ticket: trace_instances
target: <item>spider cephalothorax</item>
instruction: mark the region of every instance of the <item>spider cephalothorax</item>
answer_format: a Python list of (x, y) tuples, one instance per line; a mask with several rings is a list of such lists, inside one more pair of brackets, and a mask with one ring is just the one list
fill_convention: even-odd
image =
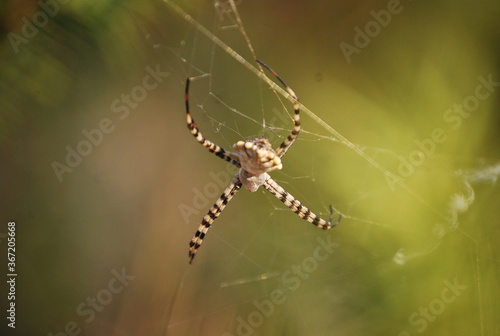
[(327, 222), (312, 212), (299, 201), (286, 191), (275, 181), (270, 177), (269, 172), (282, 169), (281, 159), (296, 139), (300, 130), (300, 105), (294, 92), (281, 78), (277, 73), (262, 62), (257, 61), (271, 72), (284, 86), (288, 93), (294, 99), (294, 127), (289, 135), (276, 150), (273, 149), (268, 139), (264, 137), (245, 141), (238, 141), (233, 147), (236, 152), (232, 153), (225, 150), (204, 137), (199, 130), (189, 111), (189, 86), (191, 78), (187, 78), (186, 84), (185, 97), (187, 124), (191, 134), (195, 137), (197, 141), (217, 156), (231, 163), (240, 169), (223, 193), (204, 217), (197, 231), (189, 244), (189, 259), (191, 263), (209, 228), (235, 194), (239, 191), (242, 185), (251, 192), (256, 192), (261, 185), (276, 197), (301, 218), (322, 229), (327, 230), (337, 225), (341, 219), (341, 214), (336, 222), (332, 223), (333, 210), (330, 205), (330, 217)]
[(282, 164), (280, 159), (266, 137), (262, 137), (253, 140), (243, 141), (238, 141), (233, 147), (239, 159), (242, 168), (251, 174), (258, 175), (264, 173), (282, 169)]
[(239, 174), (240, 180), (247, 190), (253, 192), (257, 191), (260, 186), (264, 185), (269, 176), (267, 173), (276, 170), (282, 169), (282, 165), (281, 160), (278, 156), (267, 138), (263, 137), (257, 139), (237, 142), (233, 147), (239, 160), (241, 167)]

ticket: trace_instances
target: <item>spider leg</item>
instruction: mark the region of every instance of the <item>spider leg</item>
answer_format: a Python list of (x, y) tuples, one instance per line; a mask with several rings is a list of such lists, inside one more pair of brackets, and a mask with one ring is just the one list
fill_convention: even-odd
[(205, 236), (208, 230), (212, 224), (235, 194), (240, 190), (242, 184), (239, 178), (239, 172), (231, 182), (208, 212), (203, 218), (201, 223), (197, 231), (192, 239), (189, 244), (189, 263), (191, 264), (196, 254), (198, 249), (202, 243)]
[(186, 115), (187, 125), (189, 129), (191, 134), (195, 137), (198, 142), (205, 147), (212, 153), (221, 158), (229, 162), (238, 167), (241, 167), (236, 155), (236, 154), (227, 151), (223, 148), (210, 141), (204, 137), (198, 128), (190, 112), (189, 103), (189, 87), (191, 79), (188, 77), (186, 81), (185, 95)]
[(269, 70), (283, 85), (288, 93), (293, 99), (294, 115), (293, 120), (294, 118), (294, 127), (291, 132), (288, 136), (276, 150), (278, 157), (283, 157), (287, 151), (291, 146), (297, 137), (300, 131), (300, 106), (298, 98), (294, 92), (278, 74), (274, 70), (264, 63), (259, 60), (255, 60), (260, 64)]
[(322, 229), (327, 230), (332, 228), (336, 226), (340, 221), (343, 215), (339, 215), (338, 221), (332, 224), (333, 212), (333, 208), (330, 204), (330, 217), (328, 221), (326, 221), (318, 216), (312, 212), (299, 201), (286, 191), (276, 182), (270, 177), (265, 181), (264, 186), (265, 190), (266, 189), (283, 203), (301, 218)]

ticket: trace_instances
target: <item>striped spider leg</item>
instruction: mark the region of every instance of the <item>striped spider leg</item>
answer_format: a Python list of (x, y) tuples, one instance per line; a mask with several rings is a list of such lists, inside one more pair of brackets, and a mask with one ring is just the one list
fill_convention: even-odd
[(332, 224), (333, 214), (333, 208), (330, 204), (330, 216), (328, 222), (318, 216), (312, 212), (299, 201), (286, 191), (275, 181), (270, 177), (266, 181), (263, 186), (267, 190), (282, 202), (295, 213), (301, 218), (324, 230), (328, 230), (336, 226), (341, 220), (342, 216), (340, 214), (337, 221)]
[(223, 159), (233, 164), (239, 169), (240, 165), (236, 156), (234, 153), (228, 152), (223, 148), (222, 148), (205, 138), (199, 130), (194, 120), (191, 115), (190, 111), (189, 102), (189, 89), (191, 78), (188, 77), (186, 81), (185, 96), (186, 118), (188, 128), (190, 132), (202, 146), (206, 147), (210, 152)]
[(293, 116), (294, 122), (294, 127), (291, 132), (288, 136), (276, 150), (276, 154), (277, 154), (279, 158), (283, 157), (287, 151), (291, 146), (294, 142), (298, 135), (300, 131), (300, 105), (297, 97), (293, 90), (289, 87), (283, 79), (271, 68), (260, 60), (256, 61), (263, 66), (271, 72), (283, 85), (288, 93), (293, 99), (294, 117)]
[(212, 224), (235, 194), (239, 191), (242, 185), (239, 179), (238, 175), (236, 175), (231, 182), (208, 212), (203, 218), (199, 227), (197, 231), (192, 239), (189, 244), (189, 263), (191, 264), (195, 256), (198, 249), (202, 243), (205, 236), (208, 230)]
[(312, 212), (305, 206), (282, 188), (279, 184), (272, 179), (268, 173), (273, 171), (282, 169), (281, 159), (296, 139), (300, 131), (300, 105), (297, 97), (293, 91), (275, 71), (262, 62), (256, 61), (270, 71), (283, 85), (288, 93), (294, 99), (294, 127), (291, 132), (276, 150), (273, 149), (268, 139), (264, 137), (245, 141), (239, 141), (232, 146), (236, 153), (227, 151), (223, 148), (208, 140), (202, 135), (190, 113), (189, 104), (189, 93), (190, 77), (186, 82), (185, 98), (187, 125), (190, 132), (199, 143), (217, 156), (234, 165), (240, 169), (228, 186), (203, 218), (194, 236), (189, 244), (189, 264), (192, 262), (208, 231), (212, 224), (228, 203), (243, 186), (250, 192), (256, 192), (261, 185), (301, 218), (324, 230), (335, 227), (340, 221), (343, 216), (339, 215), (338, 220), (332, 225), (333, 209), (330, 205), (330, 217), (328, 221), (321, 218)]
[[(240, 189), (242, 185), (237, 174), (219, 198), (204, 217), (197, 231), (189, 244), (189, 263), (191, 264), (195, 255), (203, 240), (208, 230), (214, 221), (220, 214), (227, 204)], [(187, 125), (190, 132), (200, 144), (206, 148), (212, 153), (239, 168), (241, 167), (236, 154), (227, 151), (205, 138), (199, 130), (194, 120), (191, 115), (189, 105), (189, 87), (191, 78), (187, 78), (186, 83), (185, 95), (186, 117)]]

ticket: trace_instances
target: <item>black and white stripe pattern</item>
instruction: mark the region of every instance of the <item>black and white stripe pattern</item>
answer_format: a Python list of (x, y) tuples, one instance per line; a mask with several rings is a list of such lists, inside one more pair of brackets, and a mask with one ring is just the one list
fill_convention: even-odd
[(299, 106), (298, 102), (294, 104), (294, 127), (291, 132), (288, 136), (276, 150), (278, 157), (282, 158), (293, 143), (297, 137), (300, 131), (300, 121)]
[(203, 218), (201, 223), (197, 231), (189, 244), (189, 263), (191, 264), (195, 256), (198, 249), (202, 243), (205, 236), (210, 227), (215, 220), (220, 214), (223, 210), (227, 204), (240, 189), (242, 185), (238, 176), (238, 173), (233, 179), (229, 185), (224, 191), (219, 198)]
[(189, 108), (189, 93), (190, 77), (186, 81), (185, 97), (187, 125), (190, 132), (200, 144), (219, 157), (231, 163), (240, 169), (229, 185), (204, 217), (189, 245), (189, 263), (191, 264), (209, 229), (228, 203), (244, 184), (249, 191), (255, 191), (262, 185), (270, 192), (301, 218), (324, 230), (330, 229), (338, 224), (343, 216), (340, 214), (337, 221), (332, 225), (333, 209), (330, 205), (330, 217), (327, 222), (312, 212), (299, 201), (286, 191), (268, 175), (269, 171), (282, 169), (281, 157), (283, 157), (296, 139), (300, 131), (300, 105), (297, 97), (293, 91), (277, 73), (261, 61), (257, 61), (271, 72), (284, 86), (289, 95), (293, 98), (294, 116), (294, 127), (291, 132), (278, 148), (274, 151), (266, 138), (260, 138), (252, 140), (237, 142), (234, 146), (237, 154), (228, 151), (203, 137), (191, 115)]
[(186, 115), (186, 119), (188, 128), (190, 132), (196, 139), (200, 144), (207, 148), (210, 152), (223, 159), (229, 162), (238, 167), (241, 167), (239, 161), (234, 158), (235, 154), (226, 151), (224, 148), (220, 147), (204, 137), (198, 128), (195, 122), (190, 113), (189, 102), (189, 92), (190, 78), (187, 78), (186, 83), (185, 95)]
[(329, 211), (331, 211), (329, 220), (327, 221), (321, 218), (311, 211), (299, 201), (286, 191), (276, 182), (270, 177), (269, 177), (263, 185), (265, 189), (266, 189), (282, 202), (295, 213), (301, 218), (324, 230), (328, 230), (336, 226), (341, 220), (342, 216), (340, 214), (337, 221), (332, 224), (333, 210), (331, 206)]
[(274, 70), (264, 63), (259, 60), (256, 61), (263, 66), (271, 72), (283, 85), (285, 89), (288, 93), (293, 99), (294, 115), (293, 120), (294, 118), (294, 127), (291, 132), (288, 136), (276, 150), (276, 154), (277, 154), (279, 158), (283, 157), (287, 151), (293, 143), (297, 137), (300, 131), (300, 106), (298, 98), (294, 91), (289, 87), (286, 83)]

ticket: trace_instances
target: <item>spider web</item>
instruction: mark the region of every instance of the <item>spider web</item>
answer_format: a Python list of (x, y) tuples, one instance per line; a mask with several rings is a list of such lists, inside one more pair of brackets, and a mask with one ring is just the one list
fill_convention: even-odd
[[(261, 29), (257, 35), (244, 22), (239, 12), (249, 4), (242, 1), (216, 1), (199, 11), (190, 11), (173, 1), (165, 0), (167, 7), (188, 26), (181, 48), (168, 50), (176, 60), (172, 68), (181, 89), (186, 76), (193, 78), (190, 96), (193, 116), (206, 137), (228, 150), (238, 140), (267, 136), (276, 147), (291, 130), (291, 99), (284, 89), (253, 60), (261, 59), (275, 69), (303, 100), (301, 108), (302, 132), (284, 159), (284, 169), (271, 175), (288, 191), (313, 211), (326, 219), (330, 203), (343, 220), (337, 228), (326, 232), (312, 228), (263, 189), (252, 195), (242, 190), (228, 206), (209, 232), (192, 267), (178, 275), (177, 285), (165, 309), (163, 333), (175, 335), (326, 334), (378, 334), (409, 335), (454, 330), (456, 334), (494, 335), (498, 306), (495, 302), (495, 275), (490, 266), (499, 261), (492, 244), (499, 231), (494, 225), (494, 204), (499, 198), (497, 178), (500, 174), (500, 157), (497, 150), (483, 150), (484, 140), (476, 130), (469, 140), (464, 137), (466, 127), (487, 132), (497, 94), (495, 85), (488, 99), (480, 100), (474, 115), (446, 113), (457, 103), (468, 104), (479, 86), (499, 76), (488, 67), (471, 69), (470, 81), (457, 86), (446, 98), (438, 99), (418, 85), (402, 87), (414, 91), (414, 98), (394, 90), (392, 104), (381, 98), (389, 82), (384, 76), (377, 77), (386, 87), (363, 94), (371, 84), (355, 84), (371, 75), (358, 73), (351, 83), (331, 78), (332, 73), (309, 61), (305, 62), (280, 50), (284, 42), (263, 43), (265, 39), (276, 40), (289, 32)], [(193, 153), (203, 162), (199, 175), (210, 182), (197, 188), (210, 204), (198, 207), (188, 200), (189, 210), (180, 206), (181, 216), (193, 232), (201, 218), (225, 187), (223, 182), (236, 171), (206, 154), (202, 160), (199, 148), (192, 148)], [(430, 61), (421, 65), (425, 73), (415, 81), (421, 84), (436, 70)], [(461, 118), (457, 131), (442, 116)], [(299, 37), (283, 39), (297, 49), (303, 45)], [(416, 102), (418, 95), (428, 95), (423, 103), (408, 107), (406, 99)], [(417, 116), (430, 102), (437, 112)], [(345, 59), (334, 59), (329, 67), (345, 67)], [(197, 146), (194, 141), (185, 148)], [(317, 73), (307, 74), (312, 67)]]

